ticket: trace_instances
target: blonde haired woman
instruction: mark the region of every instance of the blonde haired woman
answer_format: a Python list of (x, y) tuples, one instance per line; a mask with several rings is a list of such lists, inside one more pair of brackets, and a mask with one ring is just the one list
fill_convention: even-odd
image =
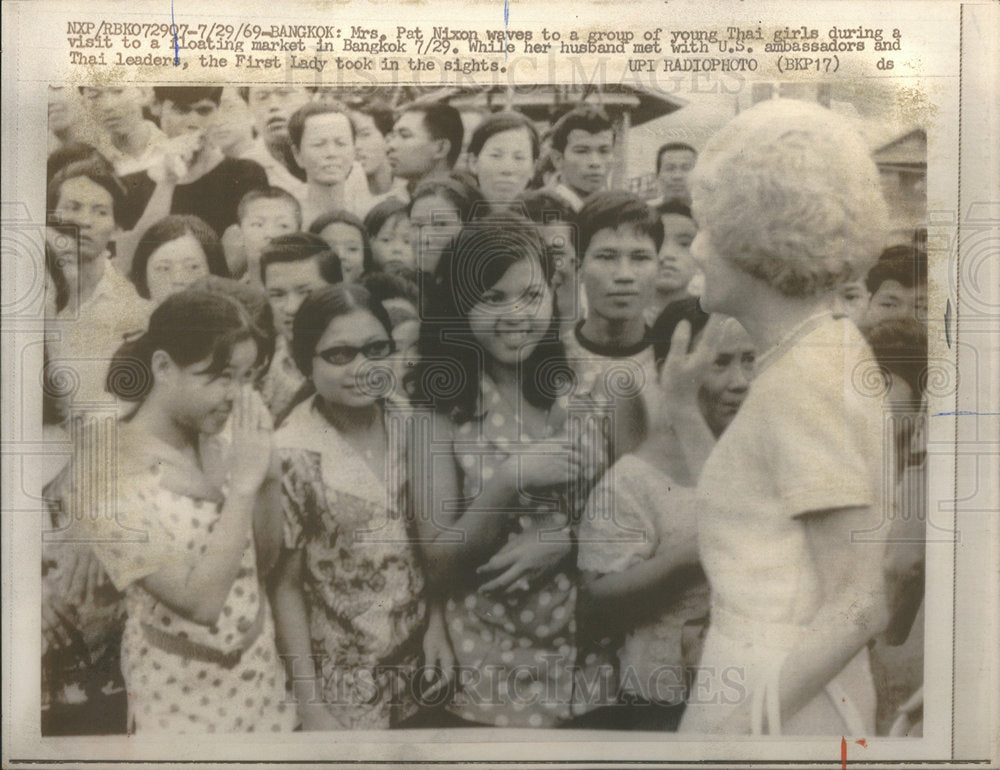
[[(701, 308), (737, 318), (749, 332), (759, 351), (756, 379), (744, 404), (705, 462), (698, 485), (706, 503), (699, 517), (699, 552), (712, 589), (711, 621), (699, 670), (680, 729), (685, 732), (743, 734), (873, 734), (875, 697), (866, 644), (885, 624), (881, 544), (857, 541), (854, 534), (873, 529), (881, 519), (882, 421), (879, 401), (862, 395), (852, 382), (871, 353), (854, 324), (829, 312), (831, 294), (843, 283), (861, 275), (878, 254), (887, 218), (876, 169), (861, 139), (830, 111), (812, 103), (773, 100), (743, 112), (717, 134), (703, 152), (691, 177), (693, 210), (700, 229), (691, 250), (704, 276)], [(674, 379), (668, 392), (671, 408), (693, 411), (692, 378), (683, 376), (687, 329), (680, 329), (667, 366)]]

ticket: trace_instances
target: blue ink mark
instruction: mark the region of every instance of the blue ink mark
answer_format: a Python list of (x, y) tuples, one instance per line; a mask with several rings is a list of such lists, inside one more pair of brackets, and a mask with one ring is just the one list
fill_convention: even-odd
[(171, 0), (171, 24), (173, 33), (174, 51), (175, 52), (174, 63), (175, 67), (180, 65), (179, 54), (179, 49), (177, 33), (177, 29), (174, 16), (174, 5), (173, 0)]
[[(504, 0), (504, 16), (505, 32), (507, 31), (509, 24), (509, 0)], [(506, 63), (508, 56), (506, 48), (506, 41), (505, 39), (504, 54)]]
[(931, 415), (932, 417), (947, 416), (1000, 416), (1000, 412), (989, 412), (967, 411), (947, 411), (936, 413)]

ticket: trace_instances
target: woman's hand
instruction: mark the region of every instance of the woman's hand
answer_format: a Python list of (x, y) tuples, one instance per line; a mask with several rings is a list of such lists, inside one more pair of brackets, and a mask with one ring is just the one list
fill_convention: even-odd
[(430, 610), (428, 627), (423, 639), (424, 668), (422, 686), (422, 698), (427, 701), (433, 696), (450, 687), (455, 675), (456, 659), (440, 606)]
[(238, 494), (251, 495), (256, 493), (271, 469), (273, 461), (273, 420), (260, 398), (248, 384), (241, 388), (235, 401), (232, 413), (232, 446), (228, 459), (231, 490)]
[(532, 584), (552, 571), (570, 553), (572, 546), (569, 529), (565, 528), (547, 533), (543, 541), (540, 530), (529, 530), (512, 539), (486, 563), (477, 569), (477, 575), (494, 577), (479, 587), (479, 592), (486, 594), (512, 594), (519, 590), (527, 592)]
[(706, 372), (715, 360), (723, 335), (725, 324), (737, 322), (717, 315), (711, 315), (694, 349), (689, 352), (691, 340), (691, 324), (683, 319), (677, 326), (673, 334), (668, 354), (662, 368), (659, 380), (661, 399), (650, 418), (652, 429), (661, 429), (671, 424), (680, 416), (698, 412), (697, 397)]

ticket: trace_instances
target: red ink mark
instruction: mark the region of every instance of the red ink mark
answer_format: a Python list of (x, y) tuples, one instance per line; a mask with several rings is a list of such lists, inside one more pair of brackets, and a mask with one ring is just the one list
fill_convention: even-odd
[(864, 748), (867, 748), (867, 743), (865, 739), (861, 739), (855, 741), (856, 744)]
[(846, 738), (842, 735), (841, 752), (841, 758), (842, 766), (843, 770), (846, 770), (847, 752), (847, 747)]

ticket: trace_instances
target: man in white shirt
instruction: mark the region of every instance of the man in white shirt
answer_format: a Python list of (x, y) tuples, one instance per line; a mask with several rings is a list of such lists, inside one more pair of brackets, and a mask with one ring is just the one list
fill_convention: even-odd
[(79, 89), (95, 132), (93, 143), (96, 149), (113, 164), (116, 175), (120, 177), (149, 170), (161, 157), (168, 138), (154, 123), (144, 118), (143, 107), (152, 103), (152, 90), (146, 87), (80, 87)]
[(151, 308), (148, 302), (140, 298), (132, 284), (112, 265), (107, 247), (116, 229), (117, 219), (125, 192), (104, 162), (91, 160), (69, 164), (55, 176), (48, 190), (49, 226), (47, 230), (47, 251), (56, 288), (55, 316), (48, 319), (47, 327), (56, 332), (50, 339), (51, 362), (74, 370), (78, 385), (72, 399), (74, 407), (81, 410), (115, 404), (115, 400), (105, 389), (109, 361), (127, 334), (144, 331)]
[(560, 180), (553, 191), (565, 200), (577, 214), (581, 211), (586, 197), (605, 188), (613, 157), (615, 137), (612, 124), (603, 111), (591, 105), (584, 105), (575, 108), (558, 120), (552, 129), (551, 156)]

